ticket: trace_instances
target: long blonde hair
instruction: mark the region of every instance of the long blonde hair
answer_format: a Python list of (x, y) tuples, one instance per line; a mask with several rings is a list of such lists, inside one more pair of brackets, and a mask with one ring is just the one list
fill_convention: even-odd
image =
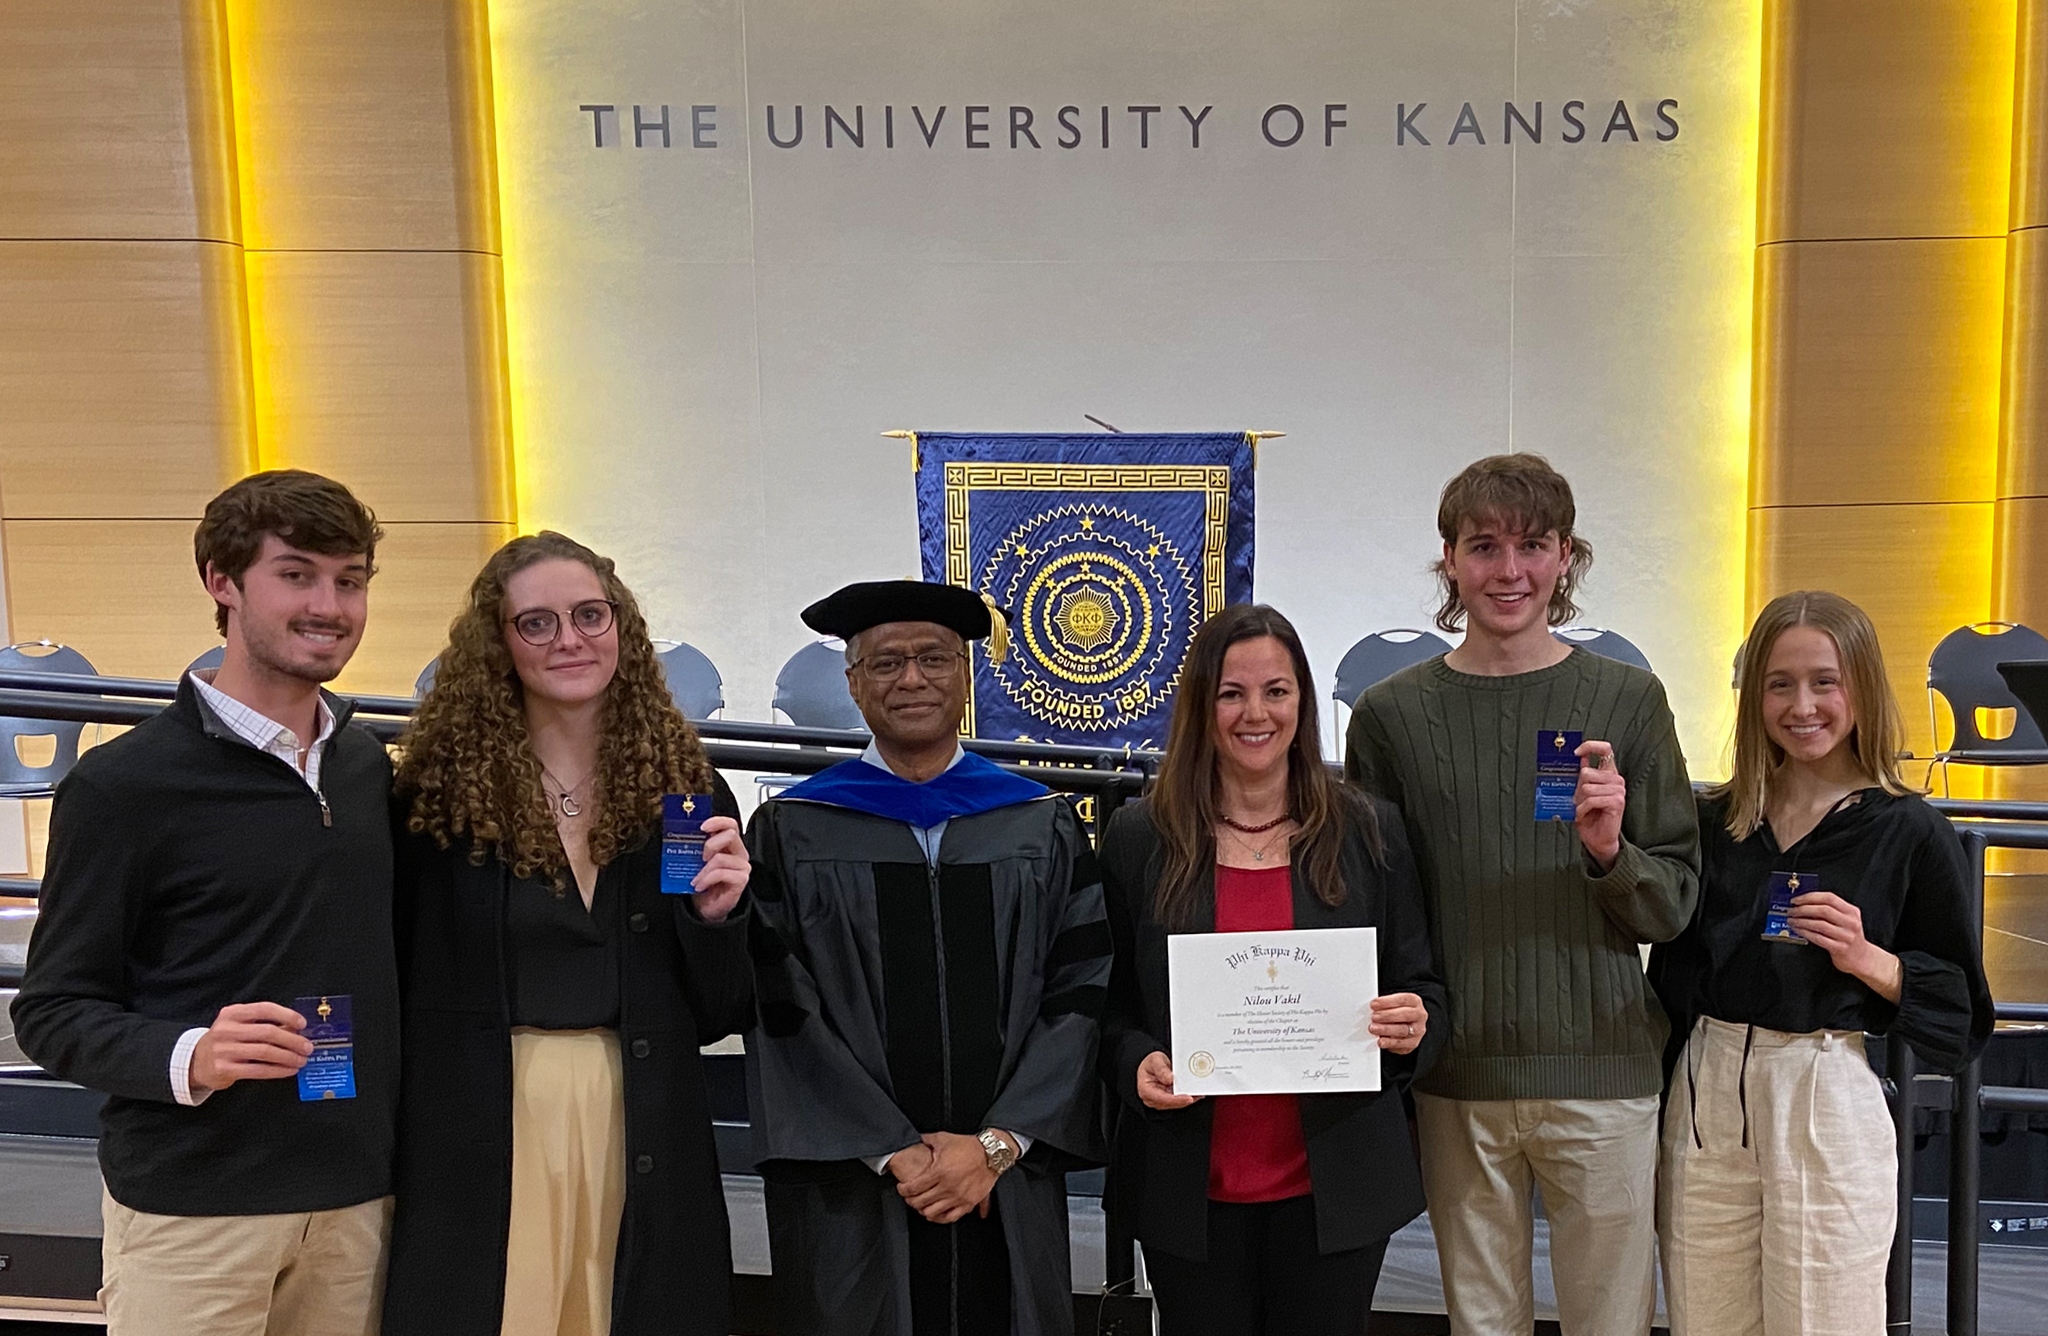
[(403, 754), (393, 783), (397, 792), (411, 797), (407, 829), (431, 835), (442, 849), (466, 839), (473, 864), (495, 852), (517, 877), (547, 879), (561, 891), (567, 862), (528, 734), (523, 687), (504, 641), (504, 589), (510, 576), (541, 561), (564, 558), (590, 567), (616, 608), (617, 668), (605, 694), (592, 796), (596, 806), (588, 837), (590, 856), (601, 867), (635, 844), (659, 817), (663, 794), (709, 792), (713, 771), (695, 729), (673, 704), (643, 616), (610, 560), (558, 532), (544, 531), (512, 539), (491, 556), (471, 586), (465, 608), (453, 622), (435, 681), (399, 742)]
[(1849, 745), (1858, 767), (1869, 784), (1895, 795), (1917, 792), (1904, 782), (1897, 759), (1903, 738), (1903, 722), (1887, 674), (1874, 625), (1858, 606), (1833, 592), (1798, 591), (1775, 598), (1760, 612), (1742, 647), (1731, 778), (1707, 790), (1710, 798), (1727, 800), (1727, 830), (1737, 840), (1747, 839), (1764, 822), (1771, 781), (1785, 760), (1783, 749), (1770, 739), (1763, 720), (1763, 696), (1771, 652), (1778, 638), (1791, 627), (1810, 626), (1828, 635), (1836, 646), (1855, 721)]

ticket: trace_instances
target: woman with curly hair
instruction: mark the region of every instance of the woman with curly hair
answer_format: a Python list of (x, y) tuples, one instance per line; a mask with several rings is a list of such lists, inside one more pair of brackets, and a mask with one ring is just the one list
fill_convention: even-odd
[[(397, 1198), (382, 1329), (391, 1336), (599, 1336), (653, 1331), (720, 1334), (730, 1331), (728, 1229), (698, 1049), (745, 1025), (752, 1005), (741, 900), (750, 874), (733, 798), (670, 697), (641, 612), (609, 561), (559, 533), (514, 538), (487, 561), (452, 628), (439, 673), (404, 739), (396, 780), (397, 930), (403, 1004)], [(714, 794), (703, 865), (689, 893), (663, 894), (659, 829), (665, 794)]]

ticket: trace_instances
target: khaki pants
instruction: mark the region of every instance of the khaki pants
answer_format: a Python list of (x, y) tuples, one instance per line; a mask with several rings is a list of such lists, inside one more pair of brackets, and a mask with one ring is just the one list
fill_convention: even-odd
[(168, 1216), (133, 1211), (103, 1193), (103, 1282), (98, 1296), (107, 1315), (109, 1336), (373, 1336), (378, 1330), (393, 1199), (387, 1197), (350, 1207), (318, 1212), (245, 1216)]
[(1884, 1278), (1897, 1215), (1896, 1134), (1877, 1079), (1868, 1066), (1860, 1033), (1827, 1031), (1795, 1035), (1701, 1019), (1691, 1035), (1668, 1096), (1660, 1171), (1659, 1220), (1671, 1331), (1727, 1336), (1877, 1336), (1885, 1330)]
[(501, 1336), (606, 1336), (610, 1329), (615, 1263), (625, 1195), (626, 1176), (622, 1060), (618, 1035), (611, 1030), (543, 1031), (520, 1028), (513, 1031), (513, 1142), (510, 1225)]
[(1526, 1336), (1534, 1324), (1532, 1188), (1540, 1188), (1550, 1228), (1551, 1267), (1563, 1336), (1645, 1336), (1651, 1326), (1655, 1299), (1656, 1244), (1654, 1230), (1658, 1098), (1588, 1100), (1456, 1100), (1416, 1095), (1424, 1180), (1453, 1336)]

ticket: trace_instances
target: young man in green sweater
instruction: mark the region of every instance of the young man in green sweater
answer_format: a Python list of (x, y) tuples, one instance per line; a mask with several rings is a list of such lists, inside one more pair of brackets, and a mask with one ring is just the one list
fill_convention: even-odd
[(1540, 1188), (1550, 1226), (1551, 1264), (1564, 1336), (1644, 1336), (1652, 1322), (1656, 1257), (1653, 1219), (1661, 1055), (1668, 1023), (1644, 980), (1639, 944), (1672, 939), (1690, 919), (1698, 889), (1698, 837), (1689, 780), (1661, 683), (1649, 672), (1593, 655), (1549, 634), (1576, 614), (1572, 596), (1592, 557), (1576, 533), (1570, 484), (1537, 455), (1482, 458), (1447, 484), (1440, 501), (1442, 628), (1467, 631), (1459, 648), (1372, 686), (1357, 701), (1347, 740), (1347, 776), (1402, 808), (1431, 909), (1433, 935), (1450, 993), (1452, 1034), (1448, 1051), (1416, 1086), (1424, 1178), (1453, 1334), (1528, 1333), (1533, 1321), (1531, 1187)]

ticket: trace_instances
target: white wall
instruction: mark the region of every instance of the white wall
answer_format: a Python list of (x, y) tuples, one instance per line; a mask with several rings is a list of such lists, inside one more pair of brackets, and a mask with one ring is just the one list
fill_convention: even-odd
[[(796, 610), (844, 580), (915, 574), (916, 528), (908, 450), (883, 429), (1085, 430), (1084, 411), (1131, 430), (1285, 429), (1260, 452), (1257, 594), (1295, 617), (1324, 677), (1356, 636), (1386, 626), (1427, 624), (1436, 492), (1471, 457), (1506, 449), (1543, 451), (1573, 478), (1597, 556), (1587, 613), (1641, 643), (1669, 684), (1696, 773), (1717, 770), (1726, 725), (1728, 660), (1740, 635), (1759, 0), (1287, 0), (1281, 3), (1042, 0), (765, 0), (646, 4), (607, 0), (492, 0), (521, 524), (563, 528), (618, 558), (661, 633), (695, 642), (725, 671), (730, 715), (766, 718), (775, 670), (807, 637)], [(1502, 145), (1503, 102), (1544, 104), (1544, 142)], [(1292, 149), (1266, 143), (1260, 115), (1281, 101), (1301, 107), (1308, 128)], [(866, 147), (824, 144), (824, 106), (863, 111)], [(633, 147), (634, 103), (651, 120), (668, 104), (672, 147)], [(1042, 148), (1009, 147), (1009, 105), (1030, 106)], [(1616, 98), (1626, 100), (1642, 142), (1599, 141)], [(1430, 147), (1397, 144), (1397, 104), (1417, 104)], [(715, 148), (690, 148), (691, 105), (716, 105)], [(988, 150), (966, 147), (967, 106), (988, 105)], [(1081, 147), (1056, 148), (1060, 106), (1080, 107)], [(803, 106), (802, 145), (771, 147), (763, 119), (771, 103), (784, 140)], [(1562, 143), (1564, 102), (1585, 102), (1585, 142)], [(1445, 142), (1467, 100), (1485, 138)], [(948, 108), (928, 149), (910, 109)], [(1661, 99), (1676, 99), (1677, 138), (1656, 142)], [(1144, 149), (1131, 104), (1161, 105)], [(610, 104), (601, 149), (583, 104)], [(1195, 149), (1179, 105), (1208, 112)], [(884, 106), (894, 106), (896, 148), (882, 146)], [(1102, 105), (1111, 106), (1112, 147), (1098, 147)]]

